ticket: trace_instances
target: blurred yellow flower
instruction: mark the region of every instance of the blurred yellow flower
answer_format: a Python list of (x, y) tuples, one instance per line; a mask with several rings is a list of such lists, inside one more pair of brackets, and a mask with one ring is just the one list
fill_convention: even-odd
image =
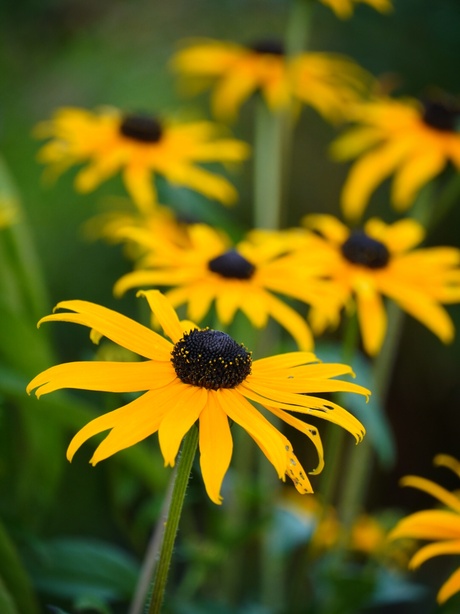
[(332, 144), (331, 154), (335, 159), (343, 161), (358, 158), (352, 167), (344, 186), (342, 194), (342, 204), (344, 215), (355, 220), (361, 216), (373, 192), (381, 182), (394, 173), (391, 202), (398, 211), (404, 211), (412, 205), (421, 187), (440, 174), (450, 161), (460, 171), (460, 133), (455, 129), (460, 114), (460, 107), (455, 108), (438, 102), (428, 102), (424, 104), (412, 99), (395, 100), (388, 97), (357, 105), (351, 118), (358, 125), (348, 130)]
[(351, 17), (356, 4), (363, 3), (372, 7), (376, 10), (382, 13), (389, 13), (393, 8), (391, 0), (319, 0), (325, 5), (329, 6), (339, 18), (345, 19)]
[(454, 336), (454, 325), (446, 311), (441, 305), (460, 302), (460, 250), (449, 247), (437, 247), (412, 249), (424, 239), (424, 228), (413, 220), (405, 219), (389, 225), (374, 217), (366, 223), (363, 231), (351, 231), (335, 217), (328, 215), (310, 215), (305, 218), (305, 225), (319, 235), (308, 234), (303, 257), (307, 263), (312, 253), (323, 268), (323, 274), (335, 288), (335, 322), (314, 306), (311, 312), (311, 320), (313, 331), (320, 334), (328, 324), (338, 324), (340, 310), (345, 307), (356, 307), (364, 348), (369, 355), (378, 354), (385, 337), (387, 322), (383, 296), (390, 298), (404, 310), (422, 323), (445, 343), (451, 342)]
[(231, 323), (237, 310), (241, 310), (255, 327), (262, 329), (266, 326), (270, 316), (294, 337), (300, 349), (309, 350), (313, 348), (313, 337), (305, 319), (284, 301), (275, 295), (279, 294), (328, 309), (330, 285), (318, 278), (316, 266), (301, 265), (290, 255), (287, 240), (283, 234), (271, 233), (254, 241), (248, 238), (233, 246), (226, 233), (203, 224), (194, 224), (186, 229), (189, 242), (181, 244), (147, 228), (125, 227), (117, 233), (118, 237), (138, 246), (138, 251), (145, 250), (136, 265), (136, 270), (123, 276), (115, 285), (115, 294), (120, 295), (130, 288), (140, 288), (164, 286), (170, 287), (166, 294), (174, 307), (187, 304), (187, 316), (193, 321), (202, 322), (214, 302), (220, 323), (225, 326)]
[(216, 330), (200, 329), (190, 322), (180, 322), (169, 302), (160, 292), (154, 290), (142, 293), (170, 341), (146, 327), (114, 311), (86, 301), (72, 300), (59, 303), (56, 308), (69, 310), (44, 317), (40, 322), (57, 321), (73, 322), (92, 328), (92, 339), (98, 341), (102, 336), (146, 359), (133, 362), (74, 362), (54, 366), (37, 375), (28, 385), (27, 392), (36, 389), (37, 396), (65, 388), (144, 394), (120, 408), (96, 418), (81, 429), (71, 441), (67, 453), (69, 461), (83, 443), (96, 434), (110, 430), (93, 455), (90, 463), (95, 464), (157, 432), (160, 446), (166, 465), (174, 466), (182, 438), (195, 423), (199, 422), (200, 465), (207, 493), (213, 502), (221, 504), (221, 486), (231, 460), (233, 445), (229, 419), (241, 426), (252, 437), (275, 468), (280, 478), (290, 477), (300, 493), (311, 493), (312, 489), (306, 473), (295, 456), (290, 442), (251, 403), (257, 403), (279, 418), (305, 434), (315, 445), (319, 458), (319, 469), (323, 464), (321, 440), (316, 428), (293, 416), (289, 412), (319, 417), (337, 424), (352, 433), (359, 442), (365, 433), (362, 424), (342, 407), (313, 395), (321, 392), (342, 391), (368, 396), (369, 391), (359, 385), (331, 378), (352, 373), (349, 366), (337, 364), (319, 364), (313, 353), (295, 352), (253, 361), (249, 351), (225, 333)]
[[(406, 476), (401, 481), (401, 485), (416, 488), (433, 496), (446, 508), (429, 510), (414, 513), (399, 521), (388, 537), (392, 540), (402, 538), (430, 540), (434, 542), (420, 548), (409, 561), (409, 567), (414, 570), (430, 558), (441, 555), (460, 554), (460, 499), (457, 493), (450, 492), (439, 485), (427, 479), (415, 476)], [(460, 590), (460, 568), (458, 568), (442, 586), (437, 596), (437, 601), (442, 604)], [(460, 463), (453, 457), (446, 455), (437, 455), (434, 460), (435, 465), (451, 468), (460, 478)]]
[(256, 92), (260, 92), (269, 108), (274, 112), (284, 109), (291, 110), (301, 102), (314, 108), (326, 119), (336, 121), (342, 118), (347, 106), (359, 100), (370, 85), (371, 76), (351, 60), (340, 55), (315, 52), (301, 53), (290, 58), (286, 57), (283, 44), (277, 40), (261, 40), (249, 46), (245, 46), (230, 42), (203, 39), (191, 42), (176, 53), (172, 60), (171, 66), (183, 79), (186, 85), (191, 85), (197, 90), (214, 86), (211, 102), (213, 112), (216, 117), (231, 120), (235, 118), (243, 102)]
[(209, 198), (231, 205), (237, 198), (236, 191), (226, 179), (200, 167), (196, 164), (211, 162), (238, 162), (248, 158), (249, 148), (245, 143), (234, 139), (217, 137), (218, 127), (211, 122), (169, 123), (152, 116), (143, 114), (124, 114), (115, 108), (104, 108), (94, 112), (78, 108), (62, 108), (56, 112), (53, 118), (38, 125), (35, 132), (37, 137), (52, 139), (39, 150), (38, 159), (49, 166), (48, 173), (54, 177), (70, 167), (87, 162), (87, 166), (78, 172), (75, 181), (76, 190), (85, 193), (94, 190), (99, 184), (121, 171), (124, 184), (130, 196), (141, 211), (148, 213), (157, 202), (156, 190), (153, 179), (156, 174), (163, 176), (171, 183), (195, 190)]

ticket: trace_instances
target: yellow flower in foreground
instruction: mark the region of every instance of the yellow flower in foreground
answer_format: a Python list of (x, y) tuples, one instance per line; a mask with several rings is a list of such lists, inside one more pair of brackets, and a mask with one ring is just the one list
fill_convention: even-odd
[(373, 192), (383, 180), (395, 173), (392, 189), (392, 203), (398, 211), (406, 210), (414, 201), (421, 187), (439, 175), (450, 161), (460, 170), (460, 134), (455, 127), (460, 114), (458, 108), (452, 108), (437, 102), (428, 102), (423, 105), (415, 100), (393, 100), (388, 97), (357, 105), (352, 118), (357, 124), (332, 144), (332, 156), (338, 160), (358, 159), (352, 167), (343, 189), (342, 205), (345, 216), (349, 218), (358, 218), (364, 210)]
[[(457, 493), (450, 492), (432, 481), (417, 476), (406, 476), (401, 481), (402, 485), (416, 488), (431, 495), (447, 508), (421, 511), (410, 515), (400, 521), (389, 535), (389, 539), (407, 538), (429, 540), (433, 542), (420, 548), (410, 560), (409, 567), (414, 570), (430, 558), (441, 555), (460, 554), (460, 499)], [(442, 586), (437, 596), (437, 601), (442, 604), (460, 590), (460, 567), (449, 578)], [(460, 478), (460, 463), (455, 459), (447, 455), (437, 455), (434, 460), (435, 465), (451, 468)]]
[(287, 59), (283, 45), (279, 40), (261, 40), (248, 47), (229, 42), (204, 39), (194, 41), (176, 53), (172, 61), (172, 68), (184, 78), (186, 83), (196, 85), (195, 89), (214, 85), (211, 103), (215, 116), (227, 119), (234, 119), (244, 101), (256, 92), (260, 92), (270, 110), (292, 109), (294, 103), (301, 102), (310, 105), (326, 118), (335, 121), (343, 117), (344, 107), (358, 100), (370, 85), (370, 76), (354, 62), (340, 55), (315, 52), (301, 53)]
[(123, 276), (115, 285), (115, 294), (120, 295), (130, 288), (140, 288), (164, 286), (170, 287), (166, 294), (174, 308), (186, 304), (188, 308), (187, 315), (193, 321), (202, 322), (214, 302), (219, 320), (225, 327), (231, 323), (237, 310), (241, 310), (256, 328), (264, 328), (270, 316), (290, 333), (301, 349), (310, 350), (313, 346), (313, 338), (305, 319), (284, 301), (275, 295), (279, 294), (327, 309), (329, 301), (329, 284), (325, 284), (316, 274), (317, 267), (300, 266), (291, 256), (283, 235), (274, 233), (256, 242), (248, 239), (233, 246), (226, 234), (203, 224), (196, 224), (188, 227), (189, 244), (178, 244), (147, 228), (125, 227), (117, 235), (144, 249), (144, 255), (139, 259), (136, 270)]
[(218, 129), (215, 124), (205, 121), (190, 123), (176, 124), (164, 122), (153, 116), (140, 114), (124, 114), (115, 108), (105, 108), (95, 112), (77, 108), (64, 108), (57, 111), (52, 119), (38, 125), (36, 131), (37, 137), (52, 139), (39, 151), (39, 161), (50, 165), (51, 173), (55, 175), (74, 165), (88, 163), (76, 176), (75, 185), (77, 190), (84, 193), (92, 191), (101, 183), (120, 171), (127, 191), (141, 211), (150, 211), (157, 201), (153, 179), (155, 174), (163, 176), (171, 183), (198, 191), (207, 197), (229, 204), (236, 200), (236, 191), (226, 179), (200, 167), (196, 164), (211, 162), (238, 162), (247, 158), (249, 150), (246, 144), (238, 140), (217, 138)]
[(138, 362), (74, 362), (51, 367), (34, 378), (27, 387), (28, 393), (35, 388), (37, 396), (60, 389), (69, 388), (126, 393), (145, 392), (123, 407), (99, 417), (84, 426), (72, 439), (67, 452), (69, 461), (87, 439), (104, 431), (111, 430), (97, 448), (91, 460), (94, 464), (158, 432), (159, 443), (166, 465), (173, 466), (183, 437), (198, 419), (201, 470), (208, 495), (216, 503), (221, 503), (221, 485), (231, 460), (233, 444), (229, 419), (246, 430), (274, 466), (280, 478), (290, 477), (300, 493), (311, 493), (312, 489), (306, 473), (294, 455), (290, 442), (251, 403), (258, 403), (277, 417), (306, 435), (315, 445), (319, 458), (316, 474), (323, 466), (322, 443), (317, 429), (287, 412), (316, 416), (337, 424), (349, 431), (359, 442), (365, 433), (362, 424), (344, 409), (336, 404), (312, 395), (323, 392), (341, 391), (369, 395), (369, 390), (355, 384), (330, 378), (351, 373), (350, 367), (338, 364), (320, 364), (312, 353), (296, 352), (253, 361), (248, 350), (223, 332), (207, 329), (200, 330), (189, 322), (181, 322), (165, 297), (157, 291), (143, 292), (153, 313), (172, 342), (138, 323), (114, 311), (89, 302), (76, 300), (60, 302), (56, 308), (69, 310), (44, 317), (40, 322), (57, 321), (73, 322), (91, 328), (93, 340), (103, 336), (146, 359)]
[(372, 7), (376, 10), (382, 13), (387, 13), (391, 11), (393, 7), (392, 6), (391, 0), (319, 0), (325, 5), (329, 6), (339, 18), (345, 19), (352, 16), (355, 4), (362, 3), (366, 4)]
[[(307, 262), (312, 251), (323, 265), (323, 273), (335, 287), (337, 320), (341, 309), (355, 303), (365, 350), (372, 356), (378, 353), (384, 340), (387, 324), (383, 295), (390, 298), (404, 310), (422, 323), (445, 343), (451, 342), (454, 336), (454, 326), (449, 316), (441, 304), (460, 302), (460, 250), (448, 247), (412, 249), (424, 239), (424, 230), (417, 222), (407, 219), (388, 225), (375, 218), (365, 223), (363, 231), (351, 231), (337, 219), (328, 215), (310, 215), (305, 218), (306, 225), (320, 234), (320, 236), (309, 236), (305, 256)], [(315, 332), (320, 333), (330, 323), (319, 310), (312, 309), (312, 325)]]

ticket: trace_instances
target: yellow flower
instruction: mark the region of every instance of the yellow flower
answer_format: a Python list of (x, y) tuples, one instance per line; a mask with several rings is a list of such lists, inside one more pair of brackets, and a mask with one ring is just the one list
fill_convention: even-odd
[(311, 493), (312, 489), (306, 473), (294, 455), (290, 442), (251, 403), (257, 403), (307, 436), (315, 445), (319, 458), (318, 472), (323, 466), (321, 439), (316, 428), (291, 415), (290, 411), (322, 418), (342, 426), (360, 441), (365, 432), (361, 423), (340, 406), (312, 395), (321, 392), (344, 391), (368, 396), (369, 390), (352, 383), (330, 378), (351, 373), (349, 366), (336, 364), (319, 364), (315, 356), (306, 352), (294, 352), (253, 361), (248, 350), (225, 333), (208, 329), (201, 330), (189, 322), (181, 322), (165, 297), (156, 290), (142, 293), (170, 341), (146, 327), (114, 311), (89, 302), (76, 300), (60, 302), (56, 308), (69, 310), (44, 317), (40, 322), (57, 321), (73, 322), (91, 328), (93, 341), (103, 336), (146, 359), (135, 362), (74, 362), (53, 366), (35, 377), (27, 387), (28, 393), (35, 388), (37, 396), (60, 389), (69, 388), (126, 393), (145, 392), (141, 396), (122, 407), (99, 417), (84, 426), (72, 439), (67, 452), (70, 461), (80, 446), (92, 436), (110, 430), (93, 455), (90, 463), (95, 464), (157, 432), (165, 465), (174, 465), (182, 439), (195, 422), (199, 422), (200, 465), (207, 493), (213, 502), (221, 503), (221, 485), (231, 460), (233, 444), (229, 419), (247, 431), (273, 465), (282, 480), (288, 474), (300, 493)]
[[(426, 510), (412, 514), (399, 521), (389, 535), (389, 539), (405, 538), (430, 540), (434, 543), (421, 547), (409, 561), (409, 567), (413, 569), (418, 568), (422, 563), (435, 556), (451, 554), (460, 554), (460, 500), (458, 494), (450, 492), (432, 481), (416, 476), (406, 476), (401, 481), (402, 485), (416, 488), (431, 495), (448, 509), (442, 509)], [(460, 567), (449, 578), (442, 586), (437, 596), (437, 601), (442, 604), (460, 590)], [(460, 463), (452, 457), (447, 455), (437, 455), (434, 460), (435, 465), (451, 468), (460, 478)]]
[(299, 101), (312, 106), (327, 119), (335, 121), (343, 117), (344, 107), (358, 100), (370, 84), (369, 75), (354, 62), (340, 55), (314, 52), (301, 53), (289, 58), (285, 56), (283, 44), (276, 40), (261, 40), (248, 47), (229, 42), (204, 39), (194, 41), (179, 51), (172, 59), (172, 68), (184, 78), (185, 82), (204, 87), (215, 85), (211, 101), (213, 113), (218, 117), (231, 120), (235, 118), (243, 102), (256, 92), (260, 92), (270, 110), (292, 109), (294, 102), (298, 105)]
[(241, 310), (256, 328), (264, 328), (270, 316), (291, 334), (301, 349), (310, 350), (313, 346), (313, 339), (306, 321), (291, 307), (273, 293), (277, 293), (312, 304), (328, 306), (329, 286), (316, 276), (316, 267), (309, 268), (294, 261), (288, 252), (287, 239), (281, 234), (267, 234), (266, 239), (245, 240), (233, 246), (226, 234), (203, 224), (196, 224), (188, 227), (189, 244), (172, 242), (162, 235), (143, 229), (126, 227), (118, 232), (119, 237), (135, 243), (146, 252), (139, 260), (136, 270), (123, 276), (115, 285), (115, 294), (120, 295), (130, 288), (139, 288), (163, 286), (172, 287), (166, 293), (172, 305), (176, 307), (186, 304), (188, 308), (187, 316), (193, 321), (202, 322), (214, 301), (219, 322), (225, 326), (231, 323), (237, 310)]
[(124, 114), (113, 108), (106, 108), (93, 112), (78, 108), (64, 108), (57, 111), (52, 119), (38, 125), (36, 131), (37, 137), (52, 139), (39, 151), (39, 160), (50, 165), (51, 174), (57, 175), (69, 167), (87, 162), (87, 166), (77, 173), (75, 184), (77, 190), (84, 193), (92, 191), (101, 183), (120, 171), (127, 191), (141, 211), (150, 211), (157, 201), (153, 180), (155, 174), (164, 176), (171, 183), (193, 189), (210, 198), (229, 204), (236, 200), (236, 192), (226, 179), (200, 167), (196, 163), (217, 162), (232, 162), (244, 160), (248, 155), (248, 145), (238, 140), (217, 138), (217, 126), (209, 122), (175, 124), (164, 122), (153, 116), (140, 114)]
[(355, 4), (361, 3), (365, 3), (382, 13), (387, 13), (391, 11), (393, 7), (392, 6), (391, 0), (319, 0), (324, 4), (331, 8), (339, 18), (345, 19), (352, 16)]
[[(424, 230), (417, 222), (407, 219), (388, 225), (374, 217), (364, 225), (364, 231), (351, 231), (337, 219), (328, 215), (313, 215), (305, 217), (305, 222), (308, 227), (318, 232), (322, 236), (309, 236), (304, 257), (308, 261), (310, 251), (322, 262), (323, 273), (335, 287), (337, 321), (340, 310), (354, 300), (365, 350), (372, 356), (378, 353), (384, 340), (387, 324), (383, 296), (390, 298), (404, 310), (422, 323), (445, 343), (451, 342), (454, 336), (454, 324), (441, 304), (460, 302), (460, 250), (448, 247), (412, 249), (424, 239)], [(320, 333), (328, 324), (322, 313), (315, 308), (312, 314), (312, 325), (315, 332)]]
[(338, 160), (358, 159), (352, 167), (342, 192), (342, 205), (345, 216), (349, 218), (360, 218), (373, 192), (379, 184), (394, 172), (395, 176), (392, 186), (392, 203), (397, 210), (404, 211), (413, 203), (421, 187), (438, 175), (450, 161), (460, 170), (460, 133), (455, 131), (459, 110), (437, 102), (428, 102), (423, 105), (414, 99), (396, 100), (388, 98), (381, 98), (357, 106), (352, 118), (358, 125), (350, 129), (332, 145), (332, 156)]

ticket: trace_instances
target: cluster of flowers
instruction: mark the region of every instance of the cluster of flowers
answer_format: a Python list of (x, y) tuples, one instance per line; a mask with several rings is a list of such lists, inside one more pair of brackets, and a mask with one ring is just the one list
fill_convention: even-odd
[[(233, 442), (229, 419), (246, 430), (274, 466), (279, 478), (291, 477), (299, 493), (312, 493), (312, 486), (288, 439), (253, 404), (258, 404), (305, 435), (314, 443), (319, 459), (315, 474), (324, 467), (323, 448), (317, 428), (292, 414), (315, 416), (342, 426), (360, 442), (365, 428), (352, 414), (334, 402), (317, 397), (317, 393), (348, 392), (369, 396), (367, 388), (336, 377), (353, 373), (347, 365), (321, 363), (314, 354), (314, 337), (339, 324), (343, 313), (357, 313), (364, 350), (373, 357), (380, 353), (388, 327), (384, 299), (390, 299), (448, 344), (454, 337), (454, 326), (443, 305), (460, 302), (460, 250), (448, 247), (419, 247), (426, 234), (421, 224), (408, 217), (389, 224), (377, 218), (368, 219), (358, 230), (327, 214), (307, 215), (298, 227), (284, 230), (252, 229), (237, 244), (223, 231), (201, 222), (186, 223), (158, 201), (154, 179), (156, 175), (230, 206), (238, 195), (227, 179), (198, 165), (209, 162), (236, 163), (249, 157), (248, 144), (225, 136), (213, 122), (178, 123), (154, 116), (120, 112), (112, 107), (93, 111), (67, 107), (37, 127), (37, 136), (49, 139), (38, 155), (52, 177), (75, 164), (87, 164), (76, 174), (76, 190), (88, 192), (119, 171), (138, 212), (106, 219), (102, 233), (111, 240), (126, 243), (136, 268), (115, 283), (117, 296), (137, 287), (164, 331), (165, 337), (115, 311), (78, 299), (57, 304), (59, 311), (40, 320), (72, 322), (90, 327), (93, 341), (105, 337), (145, 359), (133, 362), (75, 362), (51, 367), (33, 379), (27, 389), (39, 395), (66, 388), (143, 394), (119, 409), (96, 418), (77, 433), (67, 449), (69, 460), (89, 437), (110, 430), (91, 458), (94, 464), (158, 432), (160, 446), (166, 465), (174, 465), (183, 436), (199, 421), (200, 464), (207, 493), (214, 503), (222, 503), (221, 486), (231, 461)], [(345, 119), (355, 124), (333, 144), (332, 155), (339, 160), (357, 158), (343, 188), (342, 210), (346, 219), (358, 222), (375, 188), (394, 173), (392, 203), (400, 213), (413, 205), (421, 188), (451, 163), (460, 169), (460, 134), (455, 130), (460, 108), (445, 100), (418, 101), (379, 95), (373, 79), (351, 60), (330, 54), (309, 52), (287, 55), (279, 41), (265, 40), (246, 46), (209, 40), (189, 42), (173, 57), (172, 66), (195, 89), (212, 86), (212, 110), (218, 119), (234, 120), (244, 100), (258, 91), (272, 112), (294, 112), (306, 103), (332, 122)], [(255, 361), (249, 350), (225, 332), (195, 324), (205, 322), (213, 306), (221, 328), (227, 328), (241, 310), (256, 329), (264, 329), (270, 317), (288, 332), (300, 350)], [(460, 530), (458, 498), (431, 489), (453, 512), (433, 512), (421, 529), (414, 517), (399, 524), (392, 537), (445, 538)], [(459, 539), (421, 550), (413, 561), (414, 566), (437, 554), (460, 551)], [(353, 7), (351, 0), (321, 0), (342, 17), (348, 17)], [(460, 589), (460, 572), (456, 572), (439, 595), (441, 602)], [(389, 0), (360, 0), (383, 12), (391, 8)], [(187, 307), (187, 320), (180, 320), (174, 308)], [(408, 477), (407, 484), (429, 490), (426, 484)], [(442, 530), (428, 530), (438, 522)], [(304, 314), (292, 305), (303, 305)]]

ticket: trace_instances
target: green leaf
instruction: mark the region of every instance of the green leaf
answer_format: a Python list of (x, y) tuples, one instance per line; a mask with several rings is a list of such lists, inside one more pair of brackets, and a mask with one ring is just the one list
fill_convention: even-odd
[(38, 606), (31, 585), (29, 578), (15, 547), (2, 523), (0, 523), (0, 578), (2, 582), (0, 585), (0, 613), (5, 614), (13, 613), (16, 614), (34, 614), (38, 612)]

